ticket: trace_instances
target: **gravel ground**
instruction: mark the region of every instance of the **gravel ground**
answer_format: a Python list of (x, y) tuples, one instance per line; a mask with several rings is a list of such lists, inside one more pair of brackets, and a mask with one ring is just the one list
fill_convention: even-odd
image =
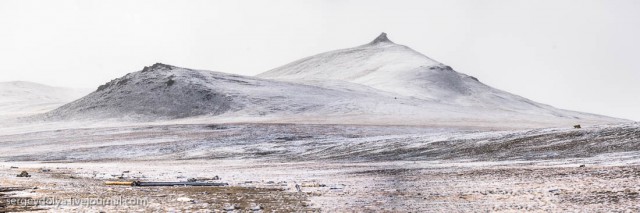
[[(438, 129), (418, 127), (260, 124), (173, 125), (56, 130), (0, 136), (0, 211), (91, 212), (315, 212), (551, 212), (640, 212), (638, 183), (640, 175), (640, 124), (630, 124), (572, 129), (542, 129), (519, 131), (476, 131), (457, 129)], [(217, 176), (230, 185), (221, 187), (153, 187), (107, 186), (104, 181), (186, 181), (190, 178), (205, 180)], [(16, 199), (54, 202), (24, 205), (13, 203)], [(26, 170), (32, 177), (15, 177)]]
[[(416, 162), (332, 163), (307, 162), (295, 163), (266, 163), (247, 161), (213, 161), (191, 160), (187, 161), (50, 163), (14, 162), (0, 164), (1, 186), (22, 187), (28, 189), (15, 193), (13, 197), (52, 198), (60, 200), (98, 198), (122, 199), (126, 200), (137, 199), (145, 202), (138, 205), (80, 205), (67, 203), (57, 206), (35, 206), (46, 211), (143, 212), (172, 211), (211, 212), (222, 211), (230, 206), (237, 206), (236, 211), (249, 211), (259, 205), (262, 212), (299, 212), (303, 211), (342, 212), (348, 211), (403, 212), (509, 212), (535, 211), (554, 212), (635, 212), (640, 211), (639, 198), (640, 165), (621, 162), (615, 164), (596, 158), (578, 160), (587, 163), (584, 167), (569, 161), (511, 162)], [(231, 185), (223, 187), (154, 187), (105, 186), (103, 181), (114, 180), (121, 176), (126, 180), (157, 181), (184, 181), (191, 177), (209, 177), (218, 176)], [(32, 177), (26, 178), (14, 177), (19, 171), (30, 171)], [(296, 191), (295, 184), (301, 185), (301, 192)]]

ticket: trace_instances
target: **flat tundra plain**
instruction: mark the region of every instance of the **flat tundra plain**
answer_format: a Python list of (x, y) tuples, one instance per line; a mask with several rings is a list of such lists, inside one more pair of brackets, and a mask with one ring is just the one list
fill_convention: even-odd
[[(591, 126), (580, 129), (562, 128), (499, 131), (411, 126), (267, 124), (191, 124), (145, 125), (68, 129), (0, 135), (0, 211), (89, 212), (328, 212), (521, 212), (525, 211), (554, 212), (640, 212), (640, 124), (629, 124)], [(164, 181), (185, 182), (189, 180), (212, 181), (216, 176), (229, 186), (210, 187), (166, 186), (162, 187), (106, 186), (105, 181)], [(134, 203), (104, 203), (104, 199), (138, 201)], [(30, 177), (16, 177), (23, 171), (29, 172)], [(46, 199), (57, 201), (53, 203), (38, 202)]]

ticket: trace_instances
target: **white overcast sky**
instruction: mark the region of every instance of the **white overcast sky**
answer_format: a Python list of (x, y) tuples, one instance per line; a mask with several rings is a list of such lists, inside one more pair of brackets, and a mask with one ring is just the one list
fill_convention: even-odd
[(523, 1), (513, 0), (419, 1), (321, 0), (217, 1), (91, 1), (87, 0), (67, 1), (52, 0), (34, 1), (25, 0), (13, 1), (1, 0), (0, 5), (0, 81), (24, 80), (57, 86), (94, 88), (103, 83), (157, 62), (184, 67), (253, 75), (316, 53), (364, 44), (375, 38), (381, 32), (387, 32), (391, 41), (406, 45), (463, 73), (475, 76), (488, 85), (557, 107), (639, 120), (640, 112), (640, 1), (538, 0)]

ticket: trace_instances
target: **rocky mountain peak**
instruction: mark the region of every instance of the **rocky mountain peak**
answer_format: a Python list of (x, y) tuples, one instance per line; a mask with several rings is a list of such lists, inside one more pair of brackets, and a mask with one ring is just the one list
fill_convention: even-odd
[(383, 32), (371, 42), (368, 44), (388, 43), (393, 43), (393, 42), (389, 40), (386, 33)]

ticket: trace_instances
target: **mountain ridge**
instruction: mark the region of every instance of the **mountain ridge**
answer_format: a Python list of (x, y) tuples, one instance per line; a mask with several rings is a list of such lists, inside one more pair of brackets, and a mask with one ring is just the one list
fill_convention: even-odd
[(392, 43), (383, 32), (371, 42), (357, 47), (331, 51), (303, 58), (253, 77), (202, 70), (197, 70), (157, 63), (108, 82), (89, 95), (39, 116), (47, 120), (79, 120), (122, 119), (131, 121), (184, 120), (197, 120), (201, 122), (259, 122), (316, 123), (395, 125), (472, 126), (521, 127), (549, 127), (562, 125), (616, 123), (627, 120), (554, 108), (483, 84), (476, 78), (456, 71), (449, 66), (436, 61), (406, 46)]

